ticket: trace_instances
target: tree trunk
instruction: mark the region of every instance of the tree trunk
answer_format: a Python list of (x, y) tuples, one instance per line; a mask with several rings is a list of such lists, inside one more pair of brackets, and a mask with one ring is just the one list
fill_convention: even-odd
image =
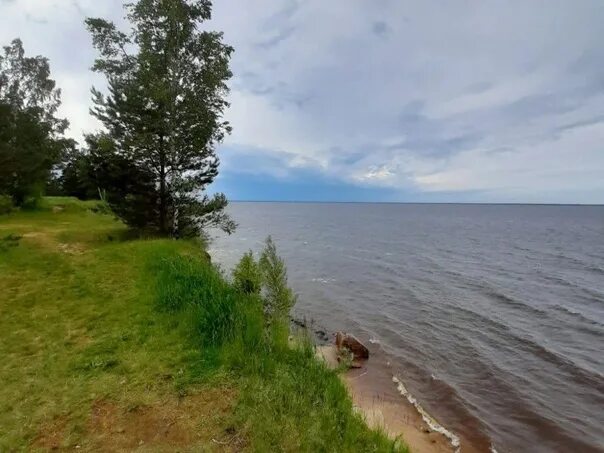
[(168, 231), (167, 218), (166, 174), (166, 168), (164, 144), (164, 138), (163, 133), (160, 137), (159, 161), (160, 165), (160, 191), (159, 224), (159, 230), (162, 235), (167, 235)]

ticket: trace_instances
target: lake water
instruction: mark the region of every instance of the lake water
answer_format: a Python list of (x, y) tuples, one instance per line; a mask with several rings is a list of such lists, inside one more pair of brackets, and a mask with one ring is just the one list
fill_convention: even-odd
[(229, 211), (240, 226), (233, 236), (216, 235), (210, 250), (214, 260), (228, 270), (246, 250), (260, 251), (263, 239), (271, 233), (288, 265), (290, 284), (300, 297), (295, 314), (313, 319), (330, 331), (345, 330), (379, 342), (379, 351), (392, 365), (392, 373), (400, 377), (425, 408), (447, 428), (486, 451), (491, 444), (500, 452), (604, 452), (604, 206), (361, 204), (281, 203), (232, 203)]

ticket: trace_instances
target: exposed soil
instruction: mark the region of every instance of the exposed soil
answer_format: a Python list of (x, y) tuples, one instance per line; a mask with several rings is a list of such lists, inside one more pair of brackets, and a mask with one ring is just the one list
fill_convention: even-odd
[(47, 451), (143, 451), (163, 452), (184, 451), (241, 451), (245, 445), (245, 439), (236, 432), (228, 423), (236, 397), (234, 390), (227, 388), (207, 389), (199, 393), (181, 398), (175, 396), (151, 405), (125, 407), (112, 400), (106, 399), (98, 399), (93, 403), (86, 425), (85, 432), (76, 445), (69, 445), (67, 437), (70, 420), (67, 416), (60, 417), (42, 427), (32, 446), (36, 449)]
[(40, 431), (33, 444), (34, 448), (49, 451), (59, 450), (62, 445), (65, 433), (69, 420), (68, 416), (62, 416), (56, 418), (49, 422), (44, 424), (41, 428)]

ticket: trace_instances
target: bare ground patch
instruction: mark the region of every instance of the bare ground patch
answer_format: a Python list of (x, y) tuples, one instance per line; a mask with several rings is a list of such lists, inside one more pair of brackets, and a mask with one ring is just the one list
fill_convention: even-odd
[(231, 430), (226, 428), (235, 400), (235, 392), (231, 389), (206, 389), (199, 393), (182, 398), (173, 397), (155, 404), (128, 408), (119, 406), (115, 401), (100, 399), (94, 402), (88, 422), (88, 445), (81, 448), (99, 451), (129, 451), (133, 450), (172, 451), (185, 451), (202, 446), (211, 451), (241, 451), (244, 442)]
[(67, 416), (60, 416), (47, 423), (45, 423), (41, 426), (40, 430), (33, 443), (34, 448), (47, 451), (53, 451), (58, 450), (63, 446), (63, 442), (66, 430), (69, 420)]

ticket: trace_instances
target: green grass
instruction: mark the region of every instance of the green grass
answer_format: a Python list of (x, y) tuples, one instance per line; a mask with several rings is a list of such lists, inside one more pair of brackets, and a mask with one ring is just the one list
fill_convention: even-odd
[(367, 428), (360, 416), (356, 415), (339, 377), (316, 360), (308, 341), (293, 349), (288, 342), (288, 328), (278, 325), (265, 329), (260, 299), (238, 293), (208, 261), (199, 242), (136, 238), (98, 202), (83, 202), (66, 198), (44, 198), (37, 209), (0, 216), (0, 358), (0, 452), (61, 449), (162, 451), (405, 451), (404, 447)]

